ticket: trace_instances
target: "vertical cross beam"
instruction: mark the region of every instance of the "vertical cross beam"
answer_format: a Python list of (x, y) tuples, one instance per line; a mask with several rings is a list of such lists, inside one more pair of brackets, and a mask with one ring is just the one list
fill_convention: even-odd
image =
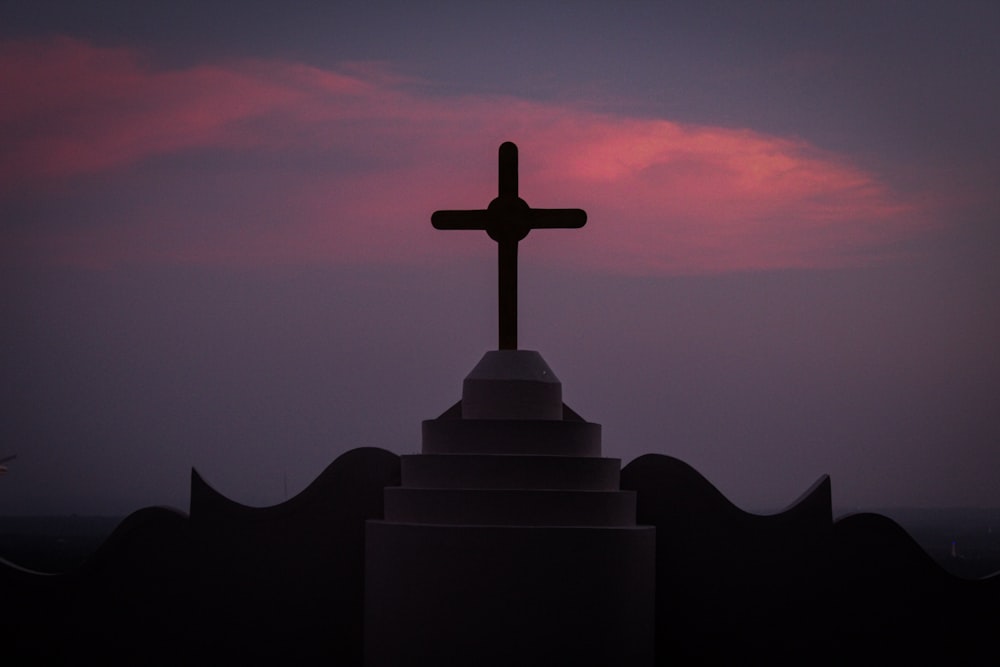
[(510, 142), (505, 142), (500, 146), (498, 158), (498, 197), (494, 202), (500, 200), (503, 204), (490, 203), (490, 208), (500, 209), (501, 204), (508, 210), (506, 224), (496, 233), (492, 233), (488, 227), (486, 232), (498, 243), (498, 350), (517, 350), (517, 301), (518, 295), (517, 264), (518, 242), (528, 234), (527, 228), (521, 233), (522, 221), (518, 220), (517, 202), (521, 201), (518, 195), (518, 153), (516, 145)]
[(437, 229), (472, 229), (485, 230), (498, 245), (498, 312), (499, 350), (517, 350), (517, 258), (518, 244), (532, 229), (549, 228), (580, 228), (586, 223), (586, 213), (580, 209), (531, 209), (518, 194), (518, 153), (516, 145), (506, 141), (499, 147), (498, 164), (498, 195), (485, 210), (449, 210), (437, 211), (432, 214), (432, 225)]

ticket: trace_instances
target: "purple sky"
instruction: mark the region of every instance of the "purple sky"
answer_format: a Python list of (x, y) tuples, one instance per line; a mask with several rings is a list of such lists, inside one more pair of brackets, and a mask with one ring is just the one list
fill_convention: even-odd
[(495, 342), (495, 245), (481, 232), (435, 232), (429, 218), (435, 209), (482, 208), (496, 195), (496, 147), (510, 139), (520, 146), (520, 194), (534, 207), (583, 207), (590, 217), (584, 230), (534, 231), (521, 247), (521, 347), (540, 350), (562, 381), (567, 404), (604, 428), (605, 453), (624, 460), (656, 451), (684, 458), (745, 509), (775, 509), (790, 503), (822, 473), (831, 473), (836, 506), (1000, 506), (1000, 187), (1000, 6), (995, 3), (633, 3), (490, 3), (435, 3), (228, 3), (34, 2), (0, 6), (0, 456), (18, 454), (0, 480), (0, 513), (123, 513), (156, 503), (186, 508), (191, 466), (229, 497), (252, 506), (277, 503), (308, 485), (340, 452), (369, 444), (408, 454), (419, 450), (420, 420), (435, 417), (459, 398), (462, 378)]

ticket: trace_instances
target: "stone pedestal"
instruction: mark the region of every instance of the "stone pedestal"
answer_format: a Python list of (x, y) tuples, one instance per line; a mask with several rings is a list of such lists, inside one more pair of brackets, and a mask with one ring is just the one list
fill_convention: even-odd
[(424, 421), (422, 454), (402, 457), (402, 485), (385, 489), (385, 521), (368, 521), (366, 532), (365, 649), (366, 665), (651, 665), (653, 661), (654, 619), (655, 530), (635, 524), (635, 495), (619, 488), (620, 460), (601, 457), (600, 425), (586, 422), (562, 403), (560, 382), (535, 351), (496, 351), (487, 353), (464, 382), (462, 400), (435, 420)]

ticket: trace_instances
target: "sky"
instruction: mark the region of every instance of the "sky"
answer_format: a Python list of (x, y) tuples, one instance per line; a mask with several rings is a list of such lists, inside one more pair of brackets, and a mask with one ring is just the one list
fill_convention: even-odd
[(459, 399), (463, 377), (496, 342), (496, 249), (484, 232), (433, 230), (433, 210), (484, 208), (496, 194), (497, 147), (509, 139), (520, 148), (520, 195), (533, 207), (586, 209), (583, 230), (533, 230), (520, 247), (520, 346), (540, 351), (562, 381), (565, 402), (604, 430), (604, 453), (627, 462), (647, 452), (685, 459), (744, 510), (785, 508), (823, 474), (830, 474), (836, 508), (1000, 507), (1000, 187), (1000, 5), (994, 2), (505, 2), (33, 2), (0, 3), (0, 457), (17, 454), (0, 480), (0, 514), (124, 514), (152, 504), (187, 509), (191, 467), (222, 493), (245, 505), (270, 506), (298, 493), (341, 453), (362, 445), (418, 453), (421, 420), (434, 418)]

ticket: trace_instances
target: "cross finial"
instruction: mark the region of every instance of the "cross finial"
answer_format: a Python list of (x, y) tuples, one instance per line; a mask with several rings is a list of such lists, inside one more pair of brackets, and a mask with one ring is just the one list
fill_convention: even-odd
[(449, 210), (437, 211), (432, 214), (432, 225), (437, 229), (472, 229), (485, 230), (498, 245), (499, 350), (517, 350), (517, 245), (532, 229), (551, 228), (579, 228), (586, 224), (586, 213), (580, 209), (532, 209), (518, 194), (518, 148), (513, 142), (505, 142), (499, 147), (498, 195), (485, 210)]

